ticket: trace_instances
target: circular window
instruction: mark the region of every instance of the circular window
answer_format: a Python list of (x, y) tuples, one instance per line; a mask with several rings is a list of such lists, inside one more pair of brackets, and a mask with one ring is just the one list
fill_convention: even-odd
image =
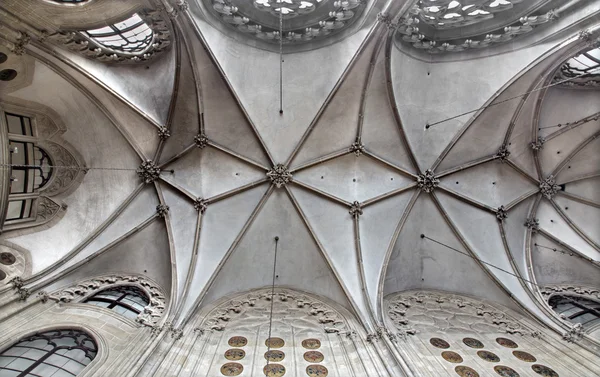
[(542, 376), (547, 377), (559, 377), (558, 373), (546, 366), (538, 364), (534, 364), (533, 366), (532, 364), (532, 370)]
[(321, 347), (321, 343), (320, 340), (312, 338), (310, 339), (306, 339), (302, 341), (302, 346), (307, 349), (317, 349)]
[(449, 343), (442, 339), (438, 338), (431, 338), (430, 340), (430, 344), (438, 348), (447, 349), (450, 347)]
[(325, 377), (329, 374), (327, 368), (321, 365), (309, 365), (306, 370), (307, 375), (311, 377)]
[(477, 354), (479, 357), (486, 361), (491, 362), (499, 362), (500, 360), (500, 358), (495, 354), (491, 352), (487, 351), (478, 351)]
[(270, 365), (266, 365), (263, 369), (265, 376), (270, 377), (280, 377), (284, 376), (286, 372), (286, 369), (283, 365), (279, 364), (268, 364)]
[(242, 347), (246, 346), (248, 342), (246, 338), (241, 336), (233, 336), (235, 337), (231, 337), (228, 342), (229, 346), (234, 347)]
[(269, 347), (270, 348), (280, 348), (284, 346), (285, 344), (284, 340), (280, 338), (274, 337), (270, 338), (265, 341), (265, 346)]
[(0, 64), (1, 64), (7, 61), (8, 58), (7, 55), (1, 52), (0, 53)]
[(535, 362), (537, 361), (535, 357), (532, 355), (526, 352), (520, 351), (513, 351), (513, 355), (519, 359), (520, 360), (527, 362)]
[(17, 71), (16, 71), (12, 69), (5, 69), (0, 71), (0, 81), (10, 81), (17, 77)]
[(243, 371), (243, 367), (241, 364), (237, 363), (227, 363), (222, 366), (220, 370), (222, 375), (227, 376), (236, 376), (240, 375)]
[(453, 363), (459, 363), (463, 362), (463, 359), (458, 353), (450, 351), (445, 351), (440, 355), (447, 361)]
[(459, 376), (464, 377), (480, 377), (480, 376), (476, 371), (469, 367), (465, 366), (456, 366), (455, 371)]
[(6, 252), (2, 252), (4, 253), (0, 253), (0, 263), (4, 265), (11, 265), (15, 263), (16, 261), (16, 259), (14, 255), (10, 253)]
[(241, 349), (230, 349), (226, 351), (224, 355), (227, 360), (231, 360), (234, 361), (243, 359), (245, 356), (245, 351)]
[(463, 339), (463, 343), (469, 347), (479, 349), (484, 347), (483, 343), (480, 341), (476, 339), (467, 337)]
[(309, 351), (305, 353), (304, 354), (304, 358), (307, 362), (314, 363), (319, 363), (323, 361), (324, 360), (324, 356), (321, 352), (315, 351)]
[(7, 275), (6, 274), (4, 271), (0, 270), (0, 281), (5, 279)]
[(518, 346), (515, 342), (509, 339), (505, 338), (497, 338), (496, 341), (499, 345), (509, 348), (517, 348)]
[(509, 367), (505, 366), (495, 366), (494, 369), (498, 375), (502, 376), (503, 377), (520, 377), (520, 376), (516, 371)]
[(279, 362), (285, 359), (285, 354), (283, 351), (277, 350), (271, 350), (266, 352), (265, 351), (264, 358), (270, 362)]

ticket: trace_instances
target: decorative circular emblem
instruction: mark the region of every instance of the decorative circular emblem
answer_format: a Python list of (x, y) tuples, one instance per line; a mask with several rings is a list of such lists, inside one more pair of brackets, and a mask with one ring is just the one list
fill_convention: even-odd
[(305, 353), (304, 354), (304, 359), (309, 362), (312, 363), (319, 363), (323, 361), (324, 360), (324, 356), (321, 352), (315, 351), (309, 351)]
[(447, 349), (450, 347), (449, 343), (442, 339), (438, 338), (431, 338), (430, 340), (430, 344), (438, 348)]
[(241, 349), (230, 349), (226, 351), (224, 355), (227, 360), (231, 360), (234, 361), (243, 359), (245, 356), (245, 351)]
[(479, 349), (484, 347), (484, 344), (480, 341), (476, 339), (467, 337), (463, 339), (463, 343), (469, 347)]
[(17, 77), (17, 71), (13, 69), (5, 69), (0, 71), (0, 81), (10, 81)]
[(533, 366), (532, 364), (532, 370), (542, 376), (547, 377), (559, 377), (558, 373), (546, 366), (538, 364), (534, 364)]
[(280, 377), (285, 375), (286, 371), (285, 367), (283, 365), (279, 364), (268, 364), (270, 365), (266, 365), (263, 369), (265, 376), (270, 377)]
[(509, 348), (518, 348), (518, 345), (513, 341), (509, 339), (499, 337), (501, 338), (497, 338), (496, 341), (499, 345)]
[(270, 348), (280, 348), (284, 346), (285, 344), (284, 340), (280, 338), (276, 337), (271, 337), (273, 338), (270, 338), (265, 341), (265, 345)]
[(503, 377), (520, 377), (520, 375), (514, 370), (513, 369), (506, 366), (495, 366), (494, 369), (498, 375), (502, 376)]
[(248, 342), (246, 338), (241, 336), (233, 336), (235, 337), (231, 337), (228, 342), (229, 346), (234, 347), (242, 347), (246, 346)]
[(534, 356), (526, 352), (520, 351), (513, 351), (513, 355), (519, 359), (526, 362), (536, 362), (537, 360)]
[(463, 362), (463, 359), (458, 353), (450, 351), (445, 351), (440, 355), (447, 361), (453, 363), (459, 363)]
[(243, 366), (241, 364), (237, 363), (227, 363), (222, 366), (220, 370), (222, 375), (227, 376), (237, 376), (241, 374), (243, 370)]
[(480, 377), (478, 373), (476, 371), (469, 367), (465, 366), (456, 366), (455, 371), (459, 376), (464, 377)]
[(489, 362), (499, 362), (500, 360), (500, 358), (495, 354), (491, 352), (487, 351), (478, 351), (477, 354), (480, 358)]
[(313, 376), (324, 377), (328, 375), (328, 371), (327, 368), (321, 365), (309, 365), (306, 370), (307, 375), (313, 377)]
[(317, 349), (321, 347), (321, 343), (320, 340), (312, 338), (310, 339), (306, 339), (302, 341), (302, 346), (307, 349)]
[(16, 261), (16, 259), (14, 255), (10, 253), (6, 252), (2, 252), (4, 253), (0, 253), (0, 263), (4, 265), (11, 265), (15, 263)]
[(285, 353), (283, 351), (277, 350), (270, 350), (266, 352), (265, 351), (264, 358), (270, 362), (278, 362), (282, 361), (285, 357)]

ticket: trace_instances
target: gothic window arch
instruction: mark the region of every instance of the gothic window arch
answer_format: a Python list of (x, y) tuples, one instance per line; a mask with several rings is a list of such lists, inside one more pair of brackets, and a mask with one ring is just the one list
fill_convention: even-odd
[(135, 320), (144, 310), (145, 307), (149, 305), (150, 301), (146, 293), (140, 288), (133, 286), (116, 286), (98, 292), (84, 301), (86, 303), (91, 304), (113, 310), (127, 318)]
[(58, 376), (65, 377), (76, 376), (97, 356), (98, 348), (96, 341), (86, 332), (73, 329), (62, 329), (38, 333), (24, 338), (0, 353), (0, 376), (21, 377), (38, 376), (42, 377), (51, 376)]
[(143, 10), (136, 13), (131, 14), (116, 23), (108, 24), (98, 28), (74, 31), (64, 30), (52, 35), (51, 39), (63, 44), (67, 47), (91, 58), (106, 62), (136, 62), (149, 60), (158, 53), (167, 49), (171, 43), (171, 30), (166, 17), (160, 10)]
[[(567, 60), (558, 70), (553, 80), (554, 83), (560, 83), (564, 87), (577, 88), (598, 89), (600, 86), (600, 47), (595, 47), (586, 50)], [(567, 82), (563, 81), (570, 80)]]
[(596, 301), (582, 297), (558, 294), (552, 296), (548, 301), (551, 308), (563, 319), (575, 324), (580, 324), (585, 328), (600, 325), (600, 301)]

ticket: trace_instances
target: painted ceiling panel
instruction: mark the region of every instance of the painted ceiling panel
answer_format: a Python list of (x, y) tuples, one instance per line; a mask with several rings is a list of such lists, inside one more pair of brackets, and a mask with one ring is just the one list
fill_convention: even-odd
[(373, 308), (378, 308), (379, 288), (383, 273), (385, 275), (384, 265), (389, 253), (392, 249), (395, 235), (401, 220), (405, 213), (409, 204), (417, 193), (416, 190), (409, 190), (400, 194), (373, 204), (363, 209), (363, 214), (359, 219), (360, 239), (362, 252), (363, 266), (365, 277), (365, 282)]
[(206, 135), (209, 139), (253, 160), (269, 166), (270, 162), (260, 142), (253, 131), (252, 127), (220, 73), (204, 46), (192, 32), (186, 32), (189, 45), (193, 52), (193, 56), (198, 72), (198, 79), (201, 89), (201, 100), (203, 105), (204, 121)]
[(414, 182), (414, 180), (383, 164), (365, 155), (357, 156), (353, 154), (346, 155), (300, 171), (294, 175), (294, 179), (302, 182), (329, 193), (349, 202), (366, 200), (396, 189), (406, 187)]
[[(240, 43), (216, 30), (201, 20), (195, 19), (237, 95), (253, 121), (276, 163), (284, 163), (289, 157), (304, 133), (365, 39), (368, 31), (362, 30), (345, 39), (343, 43), (338, 43), (327, 47), (298, 54), (286, 54), (283, 66), (284, 83), (283, 88), (283, 115), (279, 115), (279, 58), (278, 54), (254, 48)], [(299, 69), (294, 67), (310, 67), (319, 64), (319, 69)], [(306, 91), (307, 82), (311, 85), (310, 96)], [(237, 63), (242, 57), (244, 61), (243, 66)], [(208, 128), (210, 120), (206, 118)]]
[[(510, 263), (508, 255), (503, 244), (497, 219), (495, 215), (474, 207), (445, 194), (440, 192), (438, 197), (443, 207), (447, 212), (451, 220), (455, 224), (457, 229), (463, 236), (473, 252), (480, 260), (498, 268), (486, 266), (490, 274), (507, 289), (518, 302), (528, 310), (543, 319), (545, 317), (529, 295), (519, 279), (515, 276), (517, 272)], [(550, 324), (550, 320), (545, 322)]]
[(165, 169), (172, 169), (176, 171), (172, 174), (166, 172), (162, 174), (164, 180), (175, 183), (197, 197), (206, 199), (259, 180), (266, 178), (266, 172), (258, 168), (219, 150), (211, 147), (200, 149), (194, 147), (191, 151), (173, 163), (169, 164)]
[(437, 289), (486, 298), (516, 308), (509, 298), (496, 284), (477, 264), (474, 259), (431, 241), (420, 237), (421, 233), (464, 253), (469, 254), (444, 220), (432, 199), (427, 194), (421, 194), (409, 214), (405, 224), (394, 246), (385, 277), (384, 290), (383, 295), (411, 289)]
[(320, 117), (312, 131), (293, 160), (292, 167), (337, 151), (349, 148), (356, 139), (362, 95), (366, 78), (369, 72), (369, 64), (377, 38), (372, 38), (363, 48), (347, 75)]
[(592, 247), (588, 242), (575, 232), (548, 201), (544, 200), (540, 203), (536, 216), (539, 220), (541, 228), (568, 245), (569, 245), (587, 258), (591, 258), (596, 261), (600, 261), (600, 252)]
[(271, 286), (275, 248), (274, 237), (279, 236), (276, 277), (276, 284), (280, 287), (289, 287), (324, 296), (348, 307), (346, 297), (334, 274), (302, 220), (285, 190), (275, 190), (271, 195), (231, 255), (218, 273), (208, 291), (202, 306), (206, 305), (225, 295), (250, 290), (255, 288)]
[[(183, 306), (183, 315), (189, 314), (194, 308), (194, 304), (198, 298), (205, 293), (212, 278), (220, 272), (220, 265), (225, 262), (224, 258), (231, 249), (239, 236), (243, 234), (244, 229), (260, 201), (267, 192), (267, 185), (265, 184), (209, 205), (203, 215), (198, 254), (188, 295)], [(250, 249), (252, 254), (255, 249)]]
[(198, 214), (189, 198), (186, 197), (176, 190), (165, 184), (160, 184), (162, 194), (164, 198), (165, 204), (169, 206), (169, 222), (175, 256), (176, 273), (177, 281), (177, 302), (181, 301), (187, 276), (191, 263), (192, 257), (196, 251), (194, 248), (194, 240), (197, 227), (197, 222)]
[(507, 164), (499, 161), (491, 161), (447, 176), (441, 179), (440, 186), (445, 187), (451, 190), (467, 196), (494, 208), (505, 206), (522, 195), (537, 189), (533, 183)]
[(335, 272), (340, 278), (341, 283), (348, 292), (353, 302), (356, 306), (362, 318), (369, 318), (367, 299), (364, 294), (362, 276), (363, 272), (359, 262), (360, 261), (355, 242), (354, 218), (349, 213), (348, 208), (337, 203), (333, 203), (315, 194), (301, 188), (291, 187), (290, 189), (300, 206), (318, 241), (331, 262)]
[(380, 50), (376, 60), (371, 79), (366, 94), (362, 135), (362, 140), (368, 150), (394, 164), (406, 170), (414, 172), (415, 169), (410, 160), (409, 154), (403, 142), (399, 126), (397, 123), (390, 105), (385, 68), (385, 47), (383, 46)]
[[(571, 256), (564, 248), (539, 233), (533, 235), (532, 254), (533, 267), (537, 282), (541, 286), (552, 284), (576, 284), (596, 286), (600, 286), (600, 267), (596, 267), (587, 261), (581, 259), (576, 256)], [(550, 250), (555, 248), (557, 251)], [(535, 246), (536, 244), (541, 246)]]

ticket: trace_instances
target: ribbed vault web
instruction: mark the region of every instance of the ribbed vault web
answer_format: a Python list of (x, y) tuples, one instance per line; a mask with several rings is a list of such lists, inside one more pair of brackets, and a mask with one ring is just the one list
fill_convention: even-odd
[[(559, 62), (545, 59), (518, 77), (471, 118), (450, 141), (436, 160), (422, 157), (431, 152), (415, 147), (415, 125), (403, 125), (394, 79), (392, 31), (379, 22), (356, 47), (357, 53), (341, 72), (325, 100), (317, 104), (312, 120), (302, 125), (285, 112), (288, 128), (260, 124), (261, 117), (281, 117), (276, 106), (266, 109), (268, 114), (254, 117), (255, 103), (243, 102), (216, 59), (193, 18), (181, 17), (174, 24), (178, 38), (173, 50), (175, 64), (172, 96), (163, 123), (145, 121), (138, 124), (157, 132), (156, 149), (144, 147), (134, 128), (127, 129), (122, 120), (113, 121), (139, 159), (138, 177), (130, 171), (121, 178), (134, 188), (89, 239), (52, 262), (31, 284), (94, 260), (104, 260), (131, 235), (150, 237), (161, 250), (146, 241), (145, 257), (159, 262), (170, 260), (168, 275), (162, 270), (160, 283), (171, 284), (171, 315), (176, 325), (184, 324), (195, 309), (228, 294), (271, 285), (272, 237), (280, 236), (276, 285), (296, 288), (326, 296), (354, 310), (369, 329), (381, 321), (380, 303), (384, 294), (410, 289), (432, 288), (482, 296), (525, 310), (543, 319), (546, 315), (539, 305), (538, 285), (554, 282), (546, 273), (536, 277), (536, 261), (561, 251), (587, 270), (582, 280), (593, 283), (600, 256), (598, 198), (593, 188), (598, 176), (598, 142), (600, 102), (592, 102), (597, 93), (550, 86)], [(572, 128), (557, 127), (542, 114), (557, 105), (555, 97), (575, 97), (574, 104), (585, 102), (580, 111), (569, 112), (561, 122), (572, 122)], [(60, 72), (61, 66), (40, 53), (39, 57)], [(141, 111), (129, 103), (126, 108), (139, 118)], [(438, 124), (424, 131), (435, 135)], [(456, 254), (448, 246), (467, 255)]]

